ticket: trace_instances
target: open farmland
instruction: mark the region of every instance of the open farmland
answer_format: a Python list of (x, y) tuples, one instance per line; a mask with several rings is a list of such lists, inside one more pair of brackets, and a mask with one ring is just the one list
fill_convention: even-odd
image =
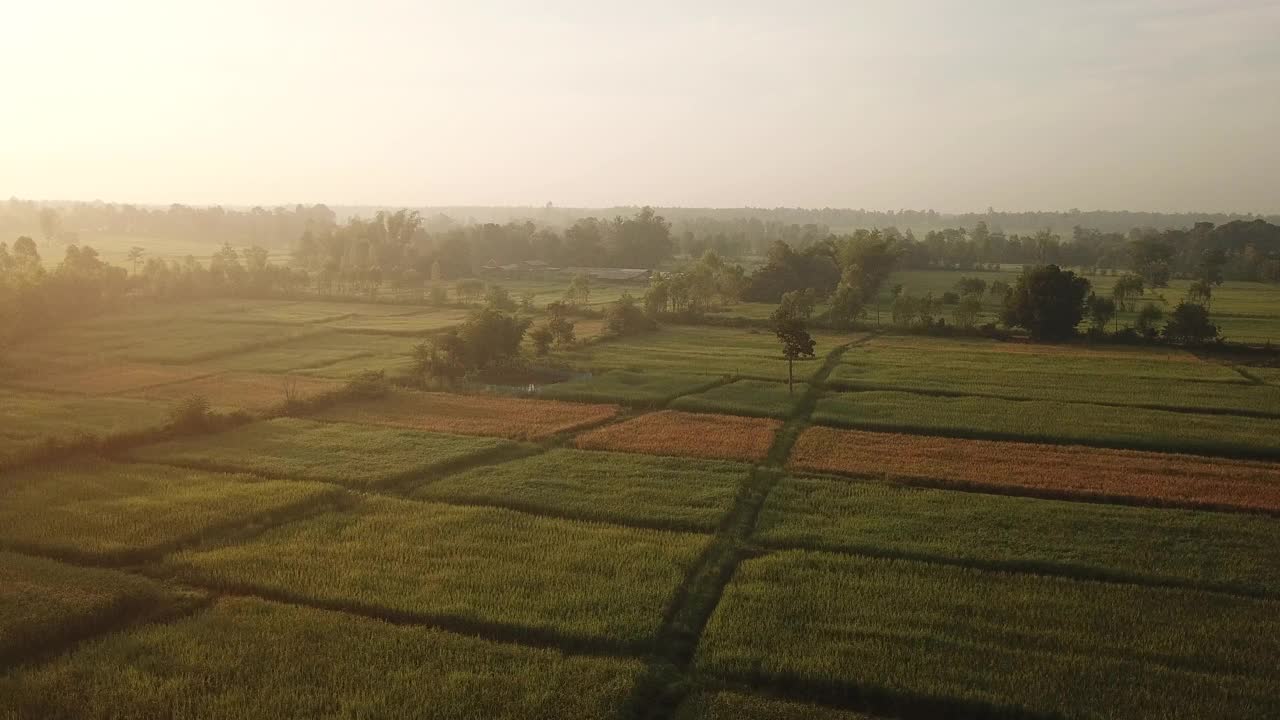
[[(1024, 713), (1039, 717), (1059, 712), (1078, 717), (1137, 718), (1190, 717), (1264, 717), (1274, 706), (1277, 680), (1270, 662), (1280, 650), (1280, 603), (1187, 590), (1163, 589), (994, 572), (914, 562), (791, 551), (744, 562), (725, 591), (698, 650), (697, 666), (715, 674), (779, 687), (810, 686), (832, 699), (867, 698), (871, 704), (932, 714), (943, 697), (975, 714)], [(1230, 645), (1220, 642), (1224, 633), (1234, 638)]]
[(479, 468), (432, 482), (414, 493), (415, 497), (431, 500), (495, 505), (550, 513), (591, 520), (601, 520), (707, 532), (715, 530), (728, 511), (748, 473), (748, 466), (732, 463), (561, 449), (520, 460)]
[(132, 456), (144, 461), (223, 471), (254, 473), (268, 477), (318, 480), (363, 487), (373, 487), (411, 479), (423, 479), (431, 473), (477, 461), (514, 447), (513, 443), (492, 439), (434, 434), (383, 427), (321, 422), (289, 418), (277, 419), (246, 425), (215, 435), (182, 438), (136, 449)]
[(948, 397), (889, 391), (831, 393), (819, 400), (813, 419), (822, 424), (873, 430), (919, 433), (983, 439), (1003, 439), (1047, 443), (1074, 443), (1106, 447), (1247, 457), (1280, 458), (1280, 418), (1259, 418), (1225, 414), (1205, 414), (1134, 408), (1097, 407), (1084, 404), (1034, 400), (1010, 400), (969, 396)]
[(481, 396), (466, 396), (441, 393), (397, 391), (387, 397), (346, 403), (318, 412), (317, 417), (324, 419), (410, 428), (432, 432), (497, 436), (520, 440), (537, 440), (576, 430), (605, 421), (615, 416), (621, 410), (615, 405), (594, 405), (545, 400)]
[(1193, 456), (1068, 446), (958, 439), (813, 427), (803, 432), (792, 451), (791, 467), (802, 470), (886, 477), (988, 489), (1065, 496), (1257, 510), (1280, 512), (1280, 464), (1212, 459)]
[(124, 562), (156, 553), (185, 542), (198, 539), (206, 532), (266, 518), (322, 503), (335, 497), (335, 488), (321, 484), (262, 480), (251, 476), (214, 473), (157, 465), (90, 462), (8, 472), (0, 489), (0, 545), (66, 557)]
[(510, 636), (555, 637), (586, 645), (605, 644), (634, 647), (650, 644), (683, 577), (708, 541), (705, 536), (546, 519), (499, 509), (460, 507), (370, 497), (348, 512), (330, 513), (267, 532), (247, 544), (177, 553), (168, 563), (169, 569), (187, 580), (227, 590), (249, 589), (284, 598), (301, 599), (337, 608), (350, 607), (401, 618), (421, 618), (462, 628), (493, 628)]
[(579, 448), (718, 459), (763, 461), (768, 454), (781, 423), (777, 420), (670, 411), (646, 414), (619, 424), (604, 427), (579, 436), (576, 441)]
[[(425, 708), (435, 717), (462, 718), (599, 720), (626, 717), (619, 710), (644, 667), (638, 660), (574, 656), (551, 650), (493, 642), (423, 627), (403, 627), (340, 613), (294, 607), (250, 599), (224, 599), (207, 610), (176, 623), (150, 626), (90, 643), (44, 667), (24, 669), (0, 680), (0, 716), (57, 720), (171, 716), (174, 708), (189, 708), (189, 717), (209, 717), (203, 710), (214, 708), (221, 717), (329, 717), (341, 715), (403, 719), (422, 717)], [(448, 682), (423, 682), (433, 677), (448, 677)], [(137, 665), (148, 668), (144, 674), (129, 669)]]
[[(467, 394), (390, 387), (385, 394), (336, 393), (355, 372), (406, 370), (416, 336), (454, 323), (461, 311), (363, 302), (200, 302), (197, 323), (221, 326), (198, 359), (133, 360), (128, 346), (43, 367), (18, 348), (0, 392), (0, 446), (17, 466), (0, 472), (0, 718), (417, 716), (523, 718), (898, 720), (949, 718), (1267, 717), (1280, 692), (1267, 669), (1279, 662), (1273, 615), (1280, 598), (1280, 463), (1265, 460), (1274, 445), (1270, 370), (1178, 351), (913, 336), (818, 334), (817, 359), (798, 362), (793, 393), (775, 339), (769, 331), (681, 326), (554, 351), (546, 368), (569, 381)], [(194, 392), (221, 409), (251, 412), (194, 432), (165, 428), (171, 408)], [(186, 315), (159, 307), (104, 326), (143, 342)], [(41, 447), (50, 437), (72, 442), (86, 432), (113, 440), (65, 459)], [(266, 344), (223, 345), (238, 327), (277, 333)], [(285, 411), (285, 390), (321, 400)]]

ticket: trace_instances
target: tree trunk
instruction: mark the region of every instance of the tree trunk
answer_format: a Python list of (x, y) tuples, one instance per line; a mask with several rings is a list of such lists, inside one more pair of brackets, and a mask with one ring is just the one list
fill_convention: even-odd
[(789, 395), (793, 395), (793, 359), (788, 357), (788, 387)]

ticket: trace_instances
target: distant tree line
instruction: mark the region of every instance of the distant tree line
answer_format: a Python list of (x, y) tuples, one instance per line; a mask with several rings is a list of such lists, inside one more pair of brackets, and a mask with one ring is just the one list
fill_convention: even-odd
[(67, 246), (63, 260), (52, 270), (46, 270), (34, 239), (22, 235), (11, 244), (0, 242), (0, 350), (25, 337), (76, 318), (114, 306), (126, 293), (128, 286), (125, 270), (103, 262), (91, 247)]

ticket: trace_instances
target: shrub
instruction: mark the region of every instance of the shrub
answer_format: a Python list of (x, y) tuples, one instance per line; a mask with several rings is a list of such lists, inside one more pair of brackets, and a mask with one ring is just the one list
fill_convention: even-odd
[(169, 416), (170, 425), (176, 430), (183, 432), (196, 432), (201, 431), (209, 427), (212, 421), (212, 416), (210, 404), (207, 398), (201, 395), (190, 395), (178, 401), (170, 411)]
[(605, 312), (605, 324), (607, 333), (617, 336), (627, 336), (656, 329), (657, 323), (649, 317), (630, 295), (624, 293), (620, 299), (608, 307)]
[(1174, 310), (1170, 319), (1166, 324), (1163, 332), (1166, 338), (1172, 342), (1181, 344), (1196, 345), (1219, 338), (1219, 329), (1210, 321), (1208, 309), (1199, 304), (1184, 301), (1179, 303)]
[(386, 394), (388, 387), (384, 371), (370, 371), (362, 371), (350, 379), (346, 386), (346, 393), (350, 396), (360, 398), (373, 398), (380, 397)]

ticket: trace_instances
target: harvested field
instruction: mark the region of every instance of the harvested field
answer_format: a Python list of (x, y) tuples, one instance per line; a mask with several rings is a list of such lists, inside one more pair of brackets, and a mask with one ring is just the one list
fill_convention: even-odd
[(1280, 512), (1280, 464), (1203, 458), (1195, 456), (1057, 445), (957, 439), (812, 427), (804, 431), (793, 449), (790, 465), (794, 469), (868, 476), (884, 476), (982, 488), (1023, 490), (1047, 495), (1119, 499), (1152, 503)]
[(503, 720), (543, 719), (600, 720), (625, 717), (620, 710), (645, 665), (636, 659), (577, 657), (557, 651), (495, 642), (423, 627), (397, 626), (372, 619), (245, 598), (227, 598), (203, 612), (177, 622), (149, 625), (88, 643), (46, 665), (22, 669), (0, 680), (0, 717), (99, 720), (126, 718), (431, 718)]
[(296, 400), (304, 400), (343, 388), (343, 384), (338, 381), (298, 375), (263, 374), (255, 373), (225, 373), (189, 381), (151, 388), (140, 393), (142, 397), (173, 402), (195, 395), (204, 396), (214, 407), (239, 409), (251, 412), (263, 412), (283, 405), (286, 400), (286, 388), (291, 388)]
[(539, 440), (606, 421), (621, 412), (617, 405), (585, 404), (558, 401), (475, 395), (459, 395), (435, 392), (394, 391), (383, 397), (343, 404), (322, 410), (316, 416), (323, 419), (411, 428), (440, 433), (495, 436), (521, 440)]
[(669, 411), (644, 414), (634, 419), (586, 433), (576, 439), (577, 448), (734, 460), (762, 461), (767, 457), (775, 436), (782, 423), (776, 419), (743, 417)]
[(210, 373), (207, 369), (191, 366), (180, 366), (132, 363), (115, 364), (47, 374), (31, 373), (25, 376), (16, 384), (34, 389), (90, 395), (110, 395), (124, 393), (154, 386), (191, 380)]

